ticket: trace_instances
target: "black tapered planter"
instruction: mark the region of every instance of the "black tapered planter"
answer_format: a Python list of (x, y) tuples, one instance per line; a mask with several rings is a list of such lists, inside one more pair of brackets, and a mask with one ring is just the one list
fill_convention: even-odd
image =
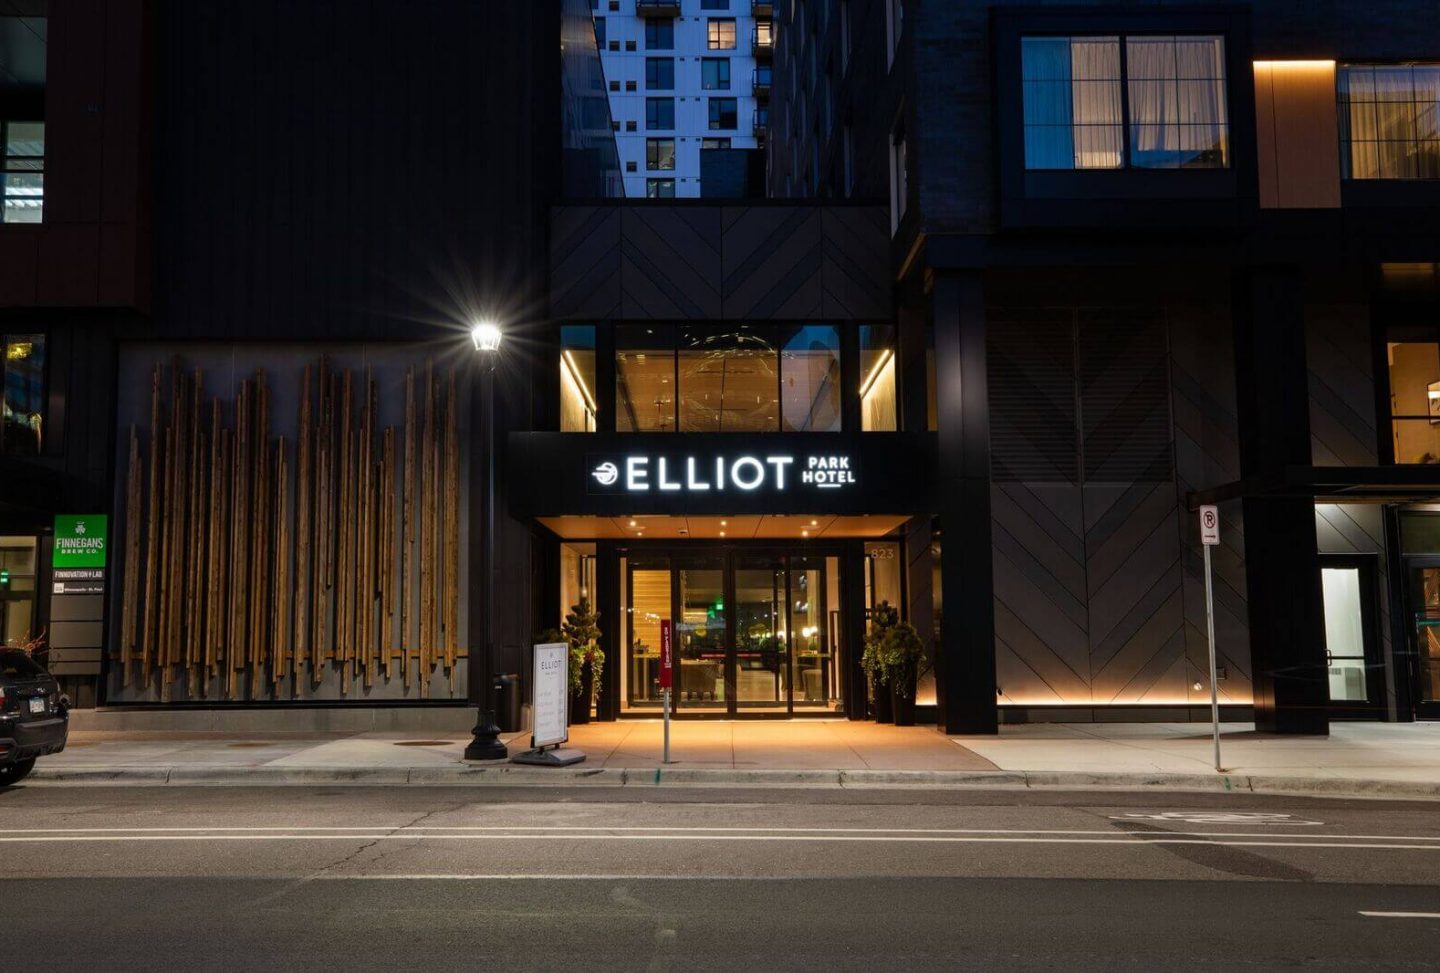
[(907, 674), (898, 678), (892, 676), (890, 685), (894, 723), (898, 726), (915, 726), (917, 675), (913, 669)]
[(579, 694), (571, 697), (569, 725), (577, 725), (588, 724), (591, 719), (591, 709), (593, 697), (594, 677), (592, 663), (587, 662), (582, 666), (581, 681), (581, 690)]
[(875, 718), (877, 723), (894, 723), (894, 714), (892, 694), (888, 685), (873, 685)]

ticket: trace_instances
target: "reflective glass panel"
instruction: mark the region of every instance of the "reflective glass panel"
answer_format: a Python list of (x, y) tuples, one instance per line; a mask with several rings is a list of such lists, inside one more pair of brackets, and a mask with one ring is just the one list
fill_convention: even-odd
[(832, 432), (841, 429), (840, 370), (839, 334), (835, 327), (826, 325), (808, 325), (787, 329), (781, 335), (781, 394), (784, 431)]

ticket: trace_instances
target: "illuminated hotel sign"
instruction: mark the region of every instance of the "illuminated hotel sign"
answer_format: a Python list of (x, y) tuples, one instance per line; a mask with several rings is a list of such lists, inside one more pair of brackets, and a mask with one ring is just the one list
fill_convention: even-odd
[(636, 493), (710, 494), (734, 491), (742, 493), (783, 493), (795, 490), (839, 490), (857, 486), (856, 469), (849, 454), (808, 454), (759, 452), (723, 455), (631, 454), (612, 458), (592, 457), (590, 464), (590, 493)]

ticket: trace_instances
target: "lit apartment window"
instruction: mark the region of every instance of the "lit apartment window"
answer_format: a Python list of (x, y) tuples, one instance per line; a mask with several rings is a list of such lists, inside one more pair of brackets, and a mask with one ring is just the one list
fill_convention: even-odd
[(676, 182), (674, 178), (648, 178), (646, 182), (646, 198), (674, 198), (676, 194)]
[(734, 50), (737, 46), (736, 20), (732, 18), (711, 18), (708, 22), (708, 48), (712, 50)]
[[(1226, 168), (1229, 162), (1224, 39), (1218, 36), (1149, 36), (1124, 38), (1125, 54), (1122, 71), (1121, 37), (1032, 37), (1022, 39), (1025, 157), (1027, 169)], [(1126, 119), (1122, 86), (1129, 113)]]
[(1347, 179), (1440, 179), (1440, 64), (1361, 65), (1343, 65), (1337, 74), (1343, 174)]
[(646, 138), (646, 156), (647, 170), (675, 170), (675, 152), (676, 144), (674, 138)]
[(652, 58), (646, 58), (646, 90), (674, 90), (674, 59), (668, 57)]
[(646, 98), (646, 130), (673, 130), (675, 125), (674, 99), (665, 97)]
[(709, 98), (708, 102), (709, 126), (710, 130), (729, 130), (738, 128), (738, 102), (736, 98)]
[(701, 150), (728, 149), (732, 148), (731, 138), (727, 137), (708, 137), (701, 140)]
[(3, 181), (3, 223), (40, 223), (43, 215), (45, 138), (44, 123), (37, 121), (0, 121), (0, 143), (3, 147), (3, 171), (0, 176)]
[(673, 50), (675, 46), (674, 39), (674, 22), (670, 20), (659, 20), (651, 19), (646, 21), (645, 28), (645, 50)]
[(729, 90), (731, 85), (731, 65), (729, 57), (703, 58), (701, 63), (702, 73), (702, 90)]
[(0, 346), (3, 350), (3, 406), (3, 422), (0, 426), (0, 454), (39, 455), (43, 445), (45, 405), (45, 336), (41, 334), (6, 334), (0, 337)]

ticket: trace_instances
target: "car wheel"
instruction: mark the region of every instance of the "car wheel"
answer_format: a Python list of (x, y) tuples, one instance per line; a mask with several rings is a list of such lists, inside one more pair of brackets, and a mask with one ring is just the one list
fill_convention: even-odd
[(0, 766), (0, 788), (15, 784), (23, 779), (32, 771), (36, 761), (35, 758), (31, 758)]

